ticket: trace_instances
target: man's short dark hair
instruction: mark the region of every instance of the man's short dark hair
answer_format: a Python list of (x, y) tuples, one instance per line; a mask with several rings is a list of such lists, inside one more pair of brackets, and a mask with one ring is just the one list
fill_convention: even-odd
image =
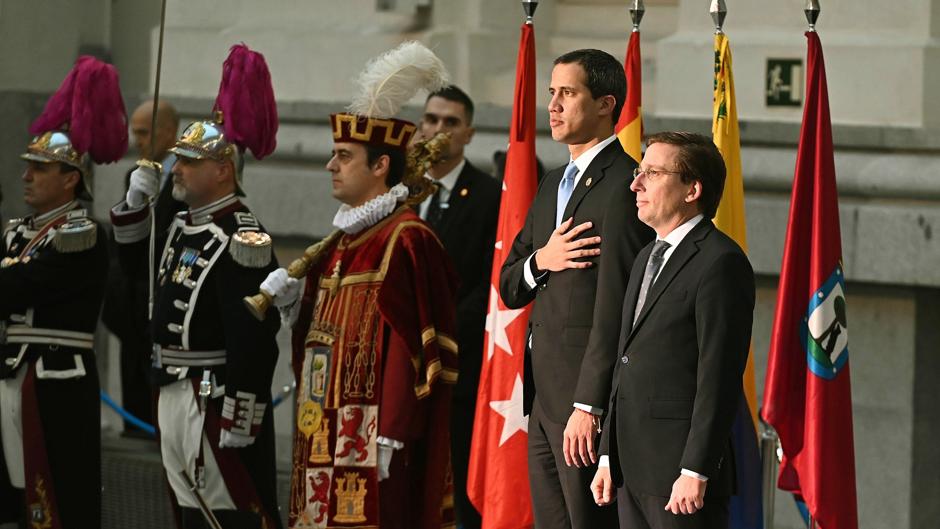
[(683, 183), (689, 184), (695, 181), (700, 181), (702, 188), (701, 197), (699, 201), (702, 213), (709, 219), (714, 218), (722, 196), (726, 175), (726, 168), (720, 152), (711, 138), (699, 134), (679, 131), (681, 132), (661, 132), (648, 136), (646, 143), (647, 147), (657, 143), (663, 143), (678, 147), (679, 151), (676, 161), (677, 170)]
[(618, 120), (624, 104), (627, 90), (625, 73), (622, 64), (611, 55), (603, 51), (595, 49), (582, 49), (566, 53), (555, 60), (553, 65), (578, 63), (586, 72), (586, 85), (594, 99), (609, 95), (615, 97), (615, 104), (612, 119), (615, 124)]
[(465, 92), (455, 85), (449, 85), (437, 91), (432, 93), (427, 97), (426, 102), (434, 97), (439, 97), (449, 101), (455, 102), (463, 105), (466, 116), (467, 125), (472, 125), (474, 114), (474, 105), (472, 100)]
[(61, 175), (65, 175), (73, 171), (78, 173), (79, 178), (76, 186), (74, 189), (74, 195), (77, 197), (83, 195), (86, 191), (86, 187), (85, 180), (79, 168), (63, 162), (58, 162)]
[(406, 161), (405, 152), (399, 149), (389, 147), (364, 144), (366, 151), (368, 165), (371, 167), (381, 156), (386, 155), (389, 157), (389, 170), (386, 176), (385, 184), (390, 188), (401, 182), (404, 175)]

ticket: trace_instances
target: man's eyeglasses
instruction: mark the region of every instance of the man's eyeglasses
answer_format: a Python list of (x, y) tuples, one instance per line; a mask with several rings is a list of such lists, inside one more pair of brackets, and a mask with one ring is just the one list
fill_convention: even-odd
[(636, 179), (643, 175), (650, 181), (658, 179), (661, 175), (666, 174), (681, 174), (677, 171), (655, 170), (650, 168), (642, 169), (638, 167), (633, 170), (633, 178)]

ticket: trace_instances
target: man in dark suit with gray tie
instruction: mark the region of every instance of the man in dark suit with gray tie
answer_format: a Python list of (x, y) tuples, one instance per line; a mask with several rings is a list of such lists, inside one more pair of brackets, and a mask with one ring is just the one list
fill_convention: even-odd
[(600, 448), (601, 462), (591, 488), (598, 505), (609, 504), (616, 495), (621, 526), (639, 529), (691, 528), (727, 529), (729, 499), (735, 489), (731, 429), (742, 392), (742, 377), (749, 349), (755, 296), (754, 273), (743, 250), (711, 223), (722, 194), (726, 167), (712, 139), (693, 133), (669, 132), (649, 136), (644, 159), (635, 173), (631, 188), (635, 191), (639, 218), (657, 232), (656, 241), (641, 251), (633, 267), (623, 303), (623, 319), (617, 351), (620, 355)]
[(470, 447), (477, 392), (482, 360), (484, 331), (500, 198), (500, 186), (498, 181), (466, 160), (464, 150), (471, 141), (475, 131), (473, 125), (474, 105), (469, 96), (458, 87), (452, 85), (428, 95), (419, 128), (420, 134), (427, 139), (441, 132), (450, 134), (450, 144), (439, 162), (429, 168), (428, 175), (439, 184), (437, 191), (419, 206), (419, 215), (431, 225), (453, 262), (460, 279), (457, 302), (457, 338), (459, 349), (459, 378), (454, 388), (451, 423), (452, 468), (454, 475), (454, 506), (459, 526), (465, 529), (478, 529), (481, 524), (480, 516), (466, 496), (466, 486)]
[[(551, 76), (549, 114), (553, 139), (569, 147), (569, 164), (546, 174), (501, 271), (500, 291), (507, 308), (518, 308), (535, 301), (529, 323), (530, 347), (525, 356), (524, 413), (528, 414), (528, 467), (536, 528), (541, 529), (597, 529), (617, 526), (615, 509), (597, 507), (588, 489), (596, 463), (595, 444), (599, 423), (606, 408), (615, 361), (619, 315), (629, 270), (638, 251), (652, 238), (652, 232), (636, 218), (635, 194), (629, 189), (630, 176), (636, 164), (624, 151), (613, 131), (628, 89), (621, 63), (605, 52), (591, 49), (571, 52), (556, 59)], [(599, 278), (608, 286), (597, 290)]]

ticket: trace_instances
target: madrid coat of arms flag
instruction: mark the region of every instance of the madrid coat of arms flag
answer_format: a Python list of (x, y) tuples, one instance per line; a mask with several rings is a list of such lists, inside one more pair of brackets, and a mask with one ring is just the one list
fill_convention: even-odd
[(831, 125), (823, 53), (817, 32), (806, 32), (808, 43), (806, 100), (800, 137), (765, 385), (762, 414), (778, 433), (783, 451), (777, 487), (803, 497), (815, 525), (823, 529), (858, 529), (853, 430), (844, 278)]

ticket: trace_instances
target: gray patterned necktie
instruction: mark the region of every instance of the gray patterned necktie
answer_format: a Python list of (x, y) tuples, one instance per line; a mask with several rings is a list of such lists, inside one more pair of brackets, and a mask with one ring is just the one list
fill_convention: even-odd
[(645, 304), (649, 289), (652, 285), (664, 262), (664, 255), (670, 244), (663, 240), (657, 240), (654, 245), (648, 261), (638, 297), (633, 320), (634, 325)]

